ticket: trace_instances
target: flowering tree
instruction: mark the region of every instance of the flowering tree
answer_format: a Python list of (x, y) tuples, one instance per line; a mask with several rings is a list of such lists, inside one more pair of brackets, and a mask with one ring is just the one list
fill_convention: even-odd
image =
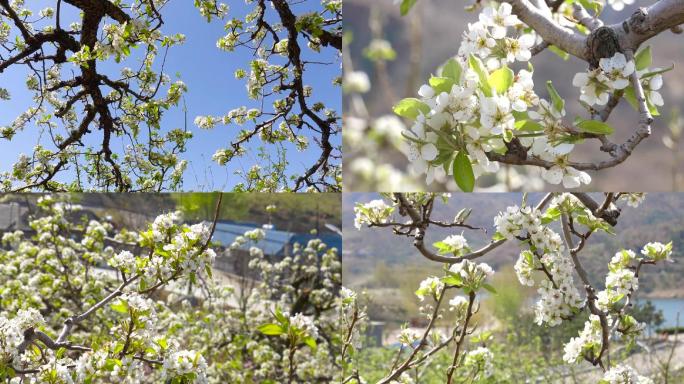
[[(416, 294), (421, 301), (428, 299), (430, 303), (423, 307), (429, 322), (421, 336), (403, 331), (400, 338), (402, 348), (381, 383), (412, 382), (411, 371), (426, 366), (438, 351), (451, 349), (453, 357), (444, 374), (446, 383), (459, 382), (457, 377), (468, 378), (475, 382), (494, 382), (493, 355), (486, 345), (488, 335), (480, 335), (467, 341), (463, 338), (476, 330), (470, 321), (478, 307), (477, 298), (482, 289), (495, 293), (496, 289), (487, 283), (487, 277), (494, 272), (487, 264), (472, 261), (489, 253), (507, 241), (517, 242), (521, 251), (514, 268), (521, 285), (538, 287), (538, 296), (534, 307), (535, 321), (539, 326), (558, 327), (584, 312), (589, 314), (588, 319), (578, 336), (566, 341), (562, 360), (573, 365), (585, 361), (602, 369), (601, 383), (647, 383), (653, 381), (610, 357), (617, 337), (623, 345), (632, 345), (645, 327), (629, 314), (633, 295), (639, 286), (639, 274), (644, 266), (669, 261), (673, 243), (664, 244), (655, 242), (646, 244), (638, 254), (631, 250), (619, 250), (610, 261), (603, 290), (592, 284), (582, 264), (581, 253), (593, 234), (599, 232), (612, 233), (621, 213), (620, 204), (625, 203), (635, 208), (644, 198), (643, 194), (605, 193), (602, 203), (583, 193), (567, 194), (548, 194), (534, 206), (523, 200), (521, 206), (510, 206), (494, 218), (496, 232), (488, 244), (478, 249), (471, 249), (466, 238), (460, 234), (451, 235), (429, 247), (423, 243), (429, 227), (457, 228), (461, 230), (478, 229), (466, 223), (471, 211), (463, 209), (451, 222), (433, 219), (438, 197), (433, 194), (407, 194), (395, 193), (365, 204), (357, 203), (355, 210), (357, 227), (390, 227), (396, 235), (413, 238), (413, 245), (425, 258), (445, 265), (444, 276), (430, 276), (421, 282)], [(365, 316), (362, 307), (350, 292), (349, 309), (345, 317), (350, 336)], [(452, 333), (443, 337), (433, 329), (435, 319), (445, 315), (447, 307), (456, 314)], [(347, 359), (345, 368), (351, 380), (362, 381), (355, 355), (343, 356)], [(447, 300), (447, 290), (453, 290), (464, 293)], [(347, 343), (360, 348), (359, 341), (350, 338)], [(456, 370), (463, 371), (454, 377)]]
[[(256, 8), (242, 20), (234, 18), (227, 21), (225, 28), (228, 34), (217, 41), (218, 48), (230, 52), (240, 48), (249, 50), (255, 55), (248, 68), (238, 70), (235, 74), (236, 78), (245, 79), (249, 98), (258, 101), (263, 107), (249, 109), (243, 106), (232, 110), (222, 116), (199, 116), (194, 123), (203, 128), (211, 128), (218, 124), (244, 124), (250, 120), (255, 126), (240, 132), (227, 148), (218, 150), (212, 158), (222, 166), (234, 158), (244, 156), (246, 144), (258, 136), (264, 143), (277, 145), (284, 151), (283, 143), (291, 143), (301, 150), (308, 148), (310, 144), (306, 136), (301, 134), (302, 130), (313, 132), (316, 136), (316, 144), (321, 150), (318, 160), (300, 175), (289, 180), (285, 170), (290, 161), (284, 154), (270, 161), (269, 166), (254, 165), (245, 176), (246, 181), (237, 189), (276, 190), (286, 187), (295, 191), (306, 189), (317, 191), (340, 190), (341, 176), (339, 166), (334, 159), (339, 158), (339, 149), (331, 145), (331, 137), (339, 132), (337, 112), (314, 99), (316, 94), (311, 86), (307, 84), (305, 76), (307, 67), (322, 64), (303, 52), (304, 45), (315, 54), (329, 48), (339, 53), (342, 49), (342, 0), (321, 0), (321, 10), (295, 15), (292, 4), (285, 0), (255, 1)], [(212, 17), (225, 18), (228, 14), (228, 6), (213, 0), (198, 1), (201, 12), (210, 21)], [(333, 72), (330, 85), (340, 85), (339, 76)], [(334, 87), (319, 92), (335, 92)]]
[[(340, 283), (340, 263), (335, 249), (329, 249), (319, 240), (295, 246), (290, 257), (277, 261), (269, 260), (258, 247), (250, 247), (251, 264), (260, 280), (248, 291), (239, 293), (217, 281), (211, 269), (215, 255), (211, 241), (215, 224), (182, 225), (179, 213), (162, 214), (143, 230), (116, 229), (108, 222), (79, 220), (78, 206), (66, 202), (60, 197), (44, 196), (39, 201), (40, 213), (30, 223), (31, 233), (9, 232), (2, 236), (0, 287), (0, 379), (14, 383), (168, 382), (173, 383), (202, 383), (305, 382), (328, 381), (336, 376), (335, 361), (338, 354), (336, 310), (341, 303), (336, 294)], [(238, 238), (233, 246), (249, 245), (262, 239), (265, 233), (258, 228)], [(240, 306), (235, 304), (238, 293), (247, 297)]]
[[(418, 91), (417, 97), (403, 99), (394, 106), (394, 112), (411, 123), (401, 134), (408, 145), (408, 157), (415, 172), (424, 175), (428, 185), (436, 181), (444, 183), (451, 177), (462, 191), (473, 191), (478, 177), (484, 174), (497, 172), (502, 164), (531, 166), (541, 170), (542, 179), (551, 184), (562, 184), (566, 188), (575, 188), (592, 181), (586, 170), (599, 170), (615, 166), (625, 161), (643, 140), (650, 135), (653, 118), (664, 103), (659, 91), (663, 74), (672, 68), (653, 67), (651, 49), (643, 43), (665, 31), (681, 32), (680, 24), (684, 23), (684, 7), (680, 1), (668, 0), (659, 1), (647, 8), (639, 8), (626, 20), (606, 26), (599, 16), (606, 2), (602, 1), (477, 1), (470, 9), (480, 11), (478, 21), (467, 25), (458, 53), (438, 69)], [(563, 57), (573, 56), (586, 62), (587, 67), (574, 76), (573, 85), (578, 88), (576, 95), (559, 95), (550, 80), (546, 81), (546, 97), (535, 92), (535, 76), (532, 61), (534, 56), (548, 48)], [(610, 141), (614, 130), (609, 120), (613, 110), (625, 98), (639, 115), (629, 137), (622, 144)], [(587, 141), (596, 142), (608, 158), (600, 161), (578, 161), (570, 158), (574, 147)], [(569, 122), (566, 116), (566, 100), (575, 98), (587, 112), (581, 117)], [(404, 15), (420, 2), (413, 0), (402, 0), (401, 10)], [(619, 10), (633, 1), (608, 0), (608, 5)], [(360, 86), (346, 88), (361, 91), (361, 76), (347, 78)]]
[[(54, 191), (81, 190), (146, 191), (175, 190), (180, 188), (188, 162), (179, 158), (192, 134), (188, 129), (165, 129), (162, 119), (165, 112), (177, 107), (187, 89), (182, 80), (173, 81), (164, 71), (167, 51), (184, 42), (185, 34), (166, 35), (162, 31), (168, 1), (135, 0), (130, 2), (57, 0), (55, 6), (39, 10), (21, 0), (0, 1), (0, 71), (27, 72), (26, 88), (33, 96), (34, 104), (8, 125), (0, 126), (0, 140), (11, 141), (15, 135), (32, 124), (43, 133), (31, 154), (23, 154), (9, 171), (0, 173), (0, 189), (7, 191), (41, 190)], [(306, 68), (319, 63), (303, 51), (301, 45), (307, 44), (314, 55), (327, 47), (340, 50), (341, 1), (322, 0), (319, 10), (296, 15), (287, 1), (254, 1), (255, 9), (242, 19), (234, 18), (226, 23), (227, 35), (217, 43), (219, 49), (230, 51), (243, 47), (253, 51), (255, 58), (249, 62), (249, 70), (240, 70), (235, 76), (247, 79), (248, 96), (263, 106), (259, 109), (238, 108), (221, 117), (197, 117), (196, 123), (205, 129), (218, 123), (255, 126), (241, 132), (228, 149), (218, 151), (213, 157), (222, 166), (232, 159), (247, 154), (243, 146), (257, 136), (266, 144), (280, 145), (281, 153), (265, 169), (255, 165), (244, 177), (247, 182), (235, 188), (265, 190), (310, 188), (320, 190), (339, 189), (337, 154), (330, 138), (338, 132), (336, 112), (319, 102), (305, 78)], [(301, 174), (290, 178), (289, 159), (285, 156), (283, 143), (290, 142), (303, 151), (309, 144), (305, 133), (315, 136), (321, 151), (320, 157)], [(198, 1), (193, 3), (207, 20), (227, 18), (228, 6), (214, 1)], [(0, 87), (0, 100), (8, 100), (15, 91)], [(269, 14), (271, 7), (277, 12), (276, 21)], [(333, 73), (331, 87), (338, 82)], [(264, 151), (264, 162), (270, 160)]]

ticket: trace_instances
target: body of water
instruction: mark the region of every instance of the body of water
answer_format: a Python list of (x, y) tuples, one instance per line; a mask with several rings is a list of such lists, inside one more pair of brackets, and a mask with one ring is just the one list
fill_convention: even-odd
[(673, 298), (669, 299), (654, 299), (640, 300), (640, 302), (650, 301), (657, 309), (662, 311), (664, 316), (665, 322), (659, 327), (672, 327), (677, 326), (677, 316), (679, 313), (679, 327), (684, 326), (684, 299), (678, 298)]

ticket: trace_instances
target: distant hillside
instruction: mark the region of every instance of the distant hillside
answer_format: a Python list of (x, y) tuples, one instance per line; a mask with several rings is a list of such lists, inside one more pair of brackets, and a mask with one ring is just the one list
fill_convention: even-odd
[[(597, 234), (592, 237), (582, 253), (582, 261), (594, 282), (602, 284), (610, 258), (622, 247), (637, 250), (648, 241), (674, 241), (674, 263), (657, 266), (647, 266), (640, 278), (640, 294), (656, 296), (684, 295), (681, 279), (684, 273), (684, 194), (653, 193), (648, 196), (640, 208), (625, 207), (616, 226), (616, 236)], [(423, 267), (427, 264), (434, 264), (415, 251), (411, 244), (411, 239), (395, 235), (387, 228), (364, 229), (358, 232), (353, 226), (353, 206), (356, 201), (366, 202), (379, 197), (373, 193), (344, 194), (343, 228), (344, 232), (345, 284), (363, 284), (374, 271), (377, 265), (382, 263), (388, 266)], [(494, 231), (493, 220), (495, 214), (510, 205), (520, 203), (521, 194), (455, 194), (447, 207), (440, 202), (436, 217), (450, 220), (462, 208), (473, 208), (469, 224), (486, 228), (487, 234), (482, 231), (469, 231), (465, 233), (471, 246), (477, 247), (486, 243)], [(519, 251), (516, 245), (507, 243), (481, 259), (496, 268), (516, 261)], [(454, 232), (441, 228), (431, 228), (428, 233), (427, 244), (441, 239)], [(541, 194), (530, 194), (528, 200), (533, 204), (541, 198)]]

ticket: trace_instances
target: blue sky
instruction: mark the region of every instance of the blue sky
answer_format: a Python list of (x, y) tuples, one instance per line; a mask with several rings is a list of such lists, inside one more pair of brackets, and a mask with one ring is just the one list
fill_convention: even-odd
[[(184, 177), (183, 190), (230, 190), (240, 179), (232, 173), (239, 169), (247, 169), (258, 161), (253, 154), (232, 161), (226, 166), (218, 166), (210, 158), (217, 149), (227, 147), (231, 139), (242, 129), (251, 126), (218, 126), (212, 130), (202, 130), (194, 126), (193, 121), (197, 115), (222, 115), (239, 106), (258, 106), (254, 101), (248, 99), (244, 80), (235, 80), (234, 73), (237, 68), (246, 68), (252, 57), (249, 49), (238, 49), (234, 52), (223, 52), (216, 48), (216, 40), (224, 35), (223, 21), (217, 19), (208, 24), (189, 0), (172, 0), (162, 11), (165, 23), (161, 31), (166, 34), (182, 33), (186, 35), (185, 44), (171, 48), (166, 60), (165, 72), (174, 78), (177, 73), (189, 88), (185, 96), (188, 129), (194, 133), (194, 137), (188, 144), (187, 152), (180, 156), (190, 162)], [(334, 49), (322, 48), (322, 55), (315, 55), (303, 45), (304, 56), (332, 64), (326, 65), (309, 65), (305, 77), (305, 83), (314, 87), (314, 96), (310, 102), (321, 101), (331, 108), (341, 112), (341, 90), (330, 85), (332, 78), (340, 72), (340, 62)], [(0, 87), (7, 88), (13, 97), (10, 101), (0, 101), (0, 126), (9, 124), (32, 104), (31, 95), (25, 88), (26, 73), (23, 68), (7, 69), (0, 77)], [(40, 129), (30, 123), (23, 132), (17, 134), (11, 142), (0, 140), (0, 171), (8, 171), (21, 153), (30, 154), (35, 144), (39, 141), (47, 146), (50, 142), (39, 137)], [(290, 165), (289, 173), (298, 174), (319, 157), (318, 148), (310, 138), (311, 148), (301, 153), (292, 146), (287, 146)], [(163, 130), (183, 127), (185, 121), (183, 109), (179, 107), (166, 113), (162, 121)], [(229, 1), (229, 17), (240, 18), (253, 9), (242, 1)], [(294, 14), (300, 14), (320, 7), (320, 0), (308, 0), (300, 4), (292, 5)], [(121, 65), (112, 63), (100, 67), (108, 73), (117, 73), (122, 66), (136, 67), (137, 60), (133, 56)], [(78, 17), (73, 7), (63, 4), (62, 25), (66, 25)], [(32, 9), (36, 12), (46, 6), (54, 7), (55, 1), (39, 0)], [(93, 131), (86, 143), (98, 143), (101, 139), (100, 131)], [(333, 138), (332, 145), (339, 145), (341, 141), (339, 135)], [(249, 147), (255, 149), (262, 145), (258, 140)], [(59, 180), (64, 181), (70, 175), (64, 174)], [(270, 9), (271, 21), (276, 12)], [(276, 151), (271, 147), (267, 147), (272, 154)]]

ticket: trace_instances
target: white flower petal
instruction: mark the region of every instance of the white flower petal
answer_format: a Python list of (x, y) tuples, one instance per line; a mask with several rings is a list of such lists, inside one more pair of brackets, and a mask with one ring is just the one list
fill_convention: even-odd
[(547, 170), (542, 170), (542, 178), (551, 184), (558, 184), (562, 181), (563, 175), (563, 171), (560, 167), (556, 166), (554, 166)]
[(428, 144), (423, 145), (420, 152), (421, 152), (421, 157), (426, 160), (429, 161), (434, 160), (437, 156), (439, 152), (438, 151), (435, 145), (431, 143), (426, 143)]

